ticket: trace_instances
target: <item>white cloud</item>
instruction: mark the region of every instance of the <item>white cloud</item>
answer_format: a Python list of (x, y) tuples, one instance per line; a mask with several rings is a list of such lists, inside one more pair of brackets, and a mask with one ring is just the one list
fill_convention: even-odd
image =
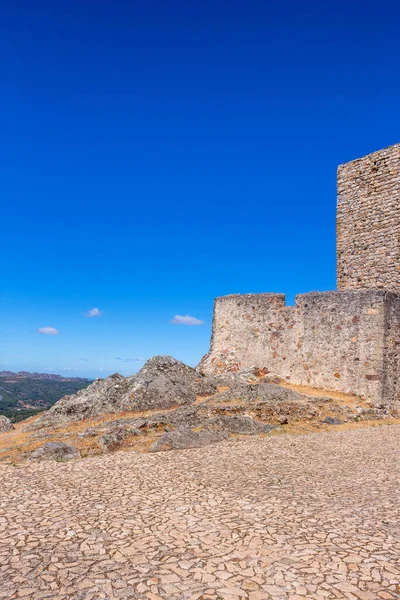
[(48, 326), (40, 328), (37, 330), (40, 334), (49, 335), (55, 335), (59, 334), (59, 331), (55, 328)]
[(115, 359), (125, 363), (140, 362), (144, 362), (145, 359), (144, 358), (136, 357), (126, 357), (128, 358), (115, 357)]
[(89, 359), (88, 358), (78, 357), (78, 360), (83, 361), (89, 361)]
[(86, 314), (87, 317), (99, 317), (104, 313), (98, 308), (91, 308)]
[(169, 323), (177, 324), (193, 326), (204, 324), (204, 321), (198, 319), (194, 317), (188, 315), (184, 316), (180, 315), (175, 315), (173, 319)]

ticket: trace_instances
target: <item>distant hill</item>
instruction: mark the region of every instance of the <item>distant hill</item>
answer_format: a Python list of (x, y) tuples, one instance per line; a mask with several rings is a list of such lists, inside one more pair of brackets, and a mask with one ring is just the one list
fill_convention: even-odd
[(64, 377), (60, 375), (56, 374), (41, 373), (20, 371), (19, 372), (5, 371), (0, 371), (0, 378), (21, 379), (49, 380), (56, 381), (79, 381), (86, 382), (90, 380), (78, 377)]
[(23, 372), (14, 373), (10, 371), (0, 371), (0, 414), (8, 417), (14, 422), (20, 421), (48, 408), (54, 404), (65, 395), (75, 394), (78, 391), (88, 386), (92, 382), (88, 379), (68, 377), (63, 377), (59, 375)]

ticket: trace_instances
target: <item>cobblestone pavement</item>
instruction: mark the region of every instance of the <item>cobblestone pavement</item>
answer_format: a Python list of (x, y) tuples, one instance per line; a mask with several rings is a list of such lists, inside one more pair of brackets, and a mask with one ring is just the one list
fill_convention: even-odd
[(264, 437), (230, 441), (205, 448), (153, 455), (128, 452), (70, 462), (0, 466), (0, 598), (95, 600), (129, 598), (148, 600), (216, 599), (329, 599), (338, 598), (369, 600), (400, 598), (400, 425), (297, 436)]

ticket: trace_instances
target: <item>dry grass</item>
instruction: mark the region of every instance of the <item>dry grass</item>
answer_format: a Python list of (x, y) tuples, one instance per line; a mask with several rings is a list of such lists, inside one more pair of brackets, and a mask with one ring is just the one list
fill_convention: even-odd
[(391, 425), (400, 425), (400, 419), (388, 417), (384, 419), (366, 420), (355, 422), (357, 421), (348, 422), (333, 426), (323, 423), (318, 420), (308, 421), (295, 421), (283, 426), (276, 430), (273, 430), (270, 435), (276, 435), (289, 434), (298, 435), (330, 431), (346, 431), (366, 428), (371, 427), (377, 427)]
[(300, 393), (308, 396), (325, 397), (333, 399), (338, 401), (342, 401), (349, 405), (360, 404), (365, 404), (365, 401), (360, 397), (353, 394), (329, 390), (327, 390), (320, 388), (314, 388), (309, 386), (305, 386), (292, 384), (286, 382), (282, 382), (280, 385), (287, 388), (291, 389)]

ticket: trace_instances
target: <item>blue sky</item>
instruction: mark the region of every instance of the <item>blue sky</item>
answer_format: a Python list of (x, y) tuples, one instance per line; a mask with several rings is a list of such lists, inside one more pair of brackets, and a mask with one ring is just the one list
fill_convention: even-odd
[[(131, 374), (151, 355), (167, 353), (194, 365), (208, 349), (214, 297), (230, 293), (286, 291), (290, 303), (298, 292), (335, 289), (335, 183), (336, 165), (400, 141), (400, 6), (398, 2), (361, 0), (307, 1), (112, 1), (24, 2), (7, 0), (0, 5), (1, 73), (1, 109), (0, 180), (2, 233), (0, 315), (0, 369), (49, 371), (94, 377), (116, 372)], [(205, 322), (197, 325), (171, 323), (175, 315), (192, 317)], [(44, 327), (53, 327), (59, 334), (38, 333)], [(100, 316), (86, 316), (92, 308), (99, 308)]]

